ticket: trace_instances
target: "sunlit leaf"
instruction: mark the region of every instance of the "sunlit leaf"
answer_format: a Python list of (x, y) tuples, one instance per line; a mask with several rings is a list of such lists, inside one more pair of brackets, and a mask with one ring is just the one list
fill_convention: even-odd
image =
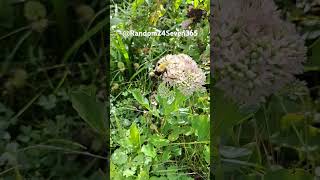
[(171, 142), (167, 139), (165, 139), (159, 136), (155, 135), (151, 136), (149, 140), (155, 147), (160, 148), (164, 146), (166, 146)]
[(146, 144), (148, 145), (143, 145), (142, 149), (141, 147), (141, 153), (142, 151), (145, 155), (150, 157), (153, 158), (157, 155), (156, 150), (151, 144)]
[(132, 95), (134, 96), (135, 100), (137, 100), (140, 105), (141, 103), (141, 105), (149, 110), (150, 110), (150, 107), (148, 99), (146, 98), (142, 95), (140, 90), (138, 89), (133, 89), (135, 90), (131, 90)]
[(113, 163), (114, 164), (121, 165), (127, 163), (127, 161), (128, 157), (126, 153), (125, 153), (119, 149), (118, 149), (111, 155), (111, 159)]
[(179, 8), (181, 3), (182, 3), (182, 0), (175, 0), (174, 6), (176, 10)]
[(140, 147), (140, 135), (139, 130), (136, 124), (134, 123), (133, 123), (130, 128), (130, 141), (134, 147)]

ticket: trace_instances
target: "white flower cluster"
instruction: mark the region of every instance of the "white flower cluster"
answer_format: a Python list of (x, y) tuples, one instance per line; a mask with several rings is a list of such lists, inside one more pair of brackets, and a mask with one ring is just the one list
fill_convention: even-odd
[(257, 105), (265, 100), (265, 98), (275, 93), (294, 80), (296, 74), (303, 72), (303, 63), (306, 59), (306, 49), (304, 45), (304, 41), (297, 32), (293, 24), (283, 21), (280, 16), (276, 6), (272, 0), (224, 0), (217, 6), (213, 19), (214, 26), (213, 35), (213, 45), (212, 49), (214, 54), (213, 67), (217, 81), (216, 86), (224, 91), (227, 96), (231, 97), (238, 103), (244, 105)]
[(183, 94), (187, 95), (191, 95), (196, 91), (203, 91), (204, 89), (203, 85), (205, 84), (206, 77), (203, 71), (199, 68), (194, 60), (189, 56), (185, 54), (172, 55), (170, 54), (162, 58), (158, 61), (156, 69), (160, 66), (163, 66), (161, 67), (166, 69), (165, 70), (162, 75), (162, 80), (166, 83), (171, 86), (177, 87)]

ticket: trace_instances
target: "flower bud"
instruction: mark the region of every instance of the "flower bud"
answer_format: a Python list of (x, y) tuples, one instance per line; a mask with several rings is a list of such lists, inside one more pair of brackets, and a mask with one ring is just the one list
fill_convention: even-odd
[(134, 63), (133, 65), (135, 69), (135, 70), (139, 69), (140, 65), (138, 63)]
[(124, 72), (125, 70), (125, 66), (123, 62), (119, 61), (117, 65), (120, 71), (120, 72)]

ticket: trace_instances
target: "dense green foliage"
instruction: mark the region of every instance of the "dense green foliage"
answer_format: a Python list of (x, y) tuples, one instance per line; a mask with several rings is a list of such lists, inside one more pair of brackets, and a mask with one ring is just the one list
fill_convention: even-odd
[[(112, 0), (109, 6), (106, 1), (98, 0), (30, 0), (22, 1), (0, 0), (0, 82), (1, 86), (0, 115), (0, 180), (45, 179), (103, 180), (110, 174), (111, 179), (154, 180), (160, 179), (167, 180), (209, 179), (209, 175), (216, 179), (263, 179), (267, 180), (316, 179), (320, 177), (320, 122), (319, 118), (320, 44), (320, 4), (315, 0), (274, 0), (279, 8), (281, 18), (295, 24), (304, 41), (308, 51), (303, 73), (296, 76), (299, 80), (269, 96), (259, 106), (242, 108), (235, 102), (225, 96), (225, 92), (215, 88), (209, 90), (210, 78), (209, 61), (210, 47), (209, 0)], [(206, 74), (206, 91), (185, 95), (176, 88), (163, 83), (162, 75), (155, 74), (156, 63), (167, 54), (188, 54)], [(197, 32), (197, 36), (186, 37), (164, 36), (141, 37), (125, 36), (122, 32), (132, 30), (139, 32), (153, 32), (157, 30), (181, 31), (190, 30)], [(106, 64), (110, 61), (110, 77), (106, 77)], [(110, 40), (110, 60), (106, 57), (109, 52), (105, 44)], [(110, 83), (111, 94), (106, 94), (106, 83)], [(109, 24), (111, 32), (109, 40), (105, 32)], [(107, 127), (108, 111), (110, 106), (110, 127)], [(110, 6), (110, 18), (105, 15)], [(212, 86), (216, 81), (215, 77), (211, 77)], [(210, 116), (210, 104), (214, 108)], [(110, 147), (105, 146), (110, 140)], [(110, 96), (110, 104), (106, 97)], [(109, 167), (110, 173), (106, 172)]]
[[(78, 93), (91, 91), (94, 96), (90, 99), (85, 99), (86, 103), (90, 102), (98, 106), (103, 103), (96, 103), (94, 95), (98, 94), (101, 100), (105, 94), (105, 54), (106, 50), (103, 45), (105, 41), (104, 29), (108, 26), (109, 17), (105, 16), (106, 8), (106, 2), (97, 0), (91, 1), (66, 1), (62, 0), (36, 1), (22, 1), (0, 0), (0, 61), (1, 65), (0, 74), (1, 87), (0, 104), (0, 180), (45, 179), (90, 179), (94, 180), (101, 179), (105, 176), (106, 149), (104, 137), (93, 130), (83, 121), (87, 116), (75, 111), (81, 109), (82, 99), (86, 96)], [(99, 117), (91, 110), (90, 116)], [(70, 93), (77, 89), (71, 97)]]
[(198, 31), (198, 36), (184, 37), (164, 36), (148, 37), (122, 36), (121, 32), (133, 30), (137, 32), (153, 32), (157, 30), (183, 31), (181, 24), (188, 19), (188, 6), (195, 1), (136, 1), (111, 4), (111, 69), (112, 79), (111, 84), (112, 88), (111, 99), (111, 154), (110, 177), (115, 180), (128, 179), (191, 179), (195, 178), (208, 179), (209, 173), (209, 121), (209, 96), (208, 92), (196, 93), (191, 96), (186, 96), (176, 89), (167, 87), (158, 76), (153, 74), (156, 62), (165, 55), (183, 53), (191, 56), (209, 75), (209, 70), (206, 64), (209, 60), (209, 34), (208, 13), (209, 1), (200, 2), (198, 8), (207, 11), (206, 15), (200, 17), (200, 21), (192, 24), (192, 31)]

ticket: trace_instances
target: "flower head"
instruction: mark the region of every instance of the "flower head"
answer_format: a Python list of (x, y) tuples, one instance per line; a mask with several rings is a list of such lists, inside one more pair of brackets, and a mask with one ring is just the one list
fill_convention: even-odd
[(169, 54), (159, 60), (157, 63), (156, 71), (162, 72), (162, 80), (169, 85), (177, 87), (180, 91), (186, 95), (190, 95), (196, 91), (200, 91), (204, 90), (204, 86), (206, 78), (202, 70), (198, 67), (196, 63), (190, 56), (183, 54), (173, 55)]
[(304, 45), (304, 41), (297, 32), (294, 25), (282, 20), (273, 1), (267, 0), (224, 0), (216, 6), (216, 10), (213, 19), (213, 46), (214, 55), (213, 66), (215, 76), (217, 76), (217, 82), (216, 86), (224, 91), (227, 96), (231, 97), (237, 102), (243, 105), (257, 105), (265, 100), (265, 98), (276, 92), (295, 79), (294, 75), (303, 72), (303, 63), (306, 59), (306, 49)]

